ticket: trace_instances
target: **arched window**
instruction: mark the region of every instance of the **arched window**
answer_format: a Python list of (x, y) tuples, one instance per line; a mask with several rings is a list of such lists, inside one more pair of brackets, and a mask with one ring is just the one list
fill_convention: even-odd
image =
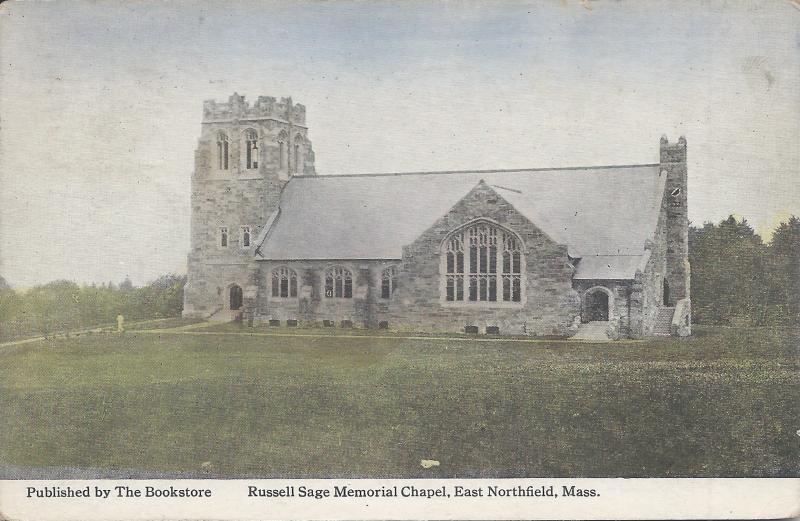
[(220, 247), (222, 247), (227, 248), (228, 244), (228, 228), (226, 227), (220, 227), (219, 231), (220, 233)]
[(258, 141), (258, 133), (253, 129), (247, 129), (245, 133), (246, 165), (246, 169), (257, 169), (258, 167), (259, 154)]
[(515, 234), (500, 227), (487, 222), (479, 222), (457, 231), (446, 239), (443, 246), (443, 263), (445, 280), (443, 287), (445, 302), (522, 302), (522, 284), (523, 258), (520, 241)]
[(281, 267), (273, 270), (272, 273), (272, 297), (277, 298), (297, 298), (297, 275), (295, 271), (286, 267)]
[(250, 247), (251, 237), (251, 231), (250, 226), (241, 226), (241, 230), (240, 243), (242, 248)]
[(279, 151), (279, 169), (284, 171), (288, 170), (288, 136), (285, 131), (281, 131), (277, 138), (277, 140)]
[(393, 293), (396, 286), (396, 268), (392, 266), (388, 267), (382, 271), (381, 282), (381, 299), (389, 299)]
[(229, 164), (229, 145), (228, 136), (222, 131), (217, 132), (217, 147), (218, 169), (221, 170), (228, 170)]
[(296, 134), (294, 141), (294, 153), (293, 162), (294, 172), (302, 174), (303, 170), (302, 149), (303, 138), (300, 134)]
[(341, 267), (332, 267), (325, 271), (325, 298), (352, 298), (352, 274), (348, 269)]

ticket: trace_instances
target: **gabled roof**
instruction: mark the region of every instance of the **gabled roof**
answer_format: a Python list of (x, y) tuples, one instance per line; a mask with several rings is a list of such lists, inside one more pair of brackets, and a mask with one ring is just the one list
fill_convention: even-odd
[[(390, 174), (299, 176), (292, 178), (282, 192), (279, 215), (264, 234), (257, 258), (280, 260), (311, 259), (401, 259), (403, 246), (412, 242), (444, 215), (482, 179), (525, 216), (556, 242), (567, 245), (571, 257), (605, 256), (643, 256), (645, 240), (652, 239), (655, 230), (665, 181), (658, 164), (624, 166), (517, 170)], [(621, 260), (620, 270), (610, 269), (611, 262), (593, 263), (603, 267), (604, 278), (632, 278), (630, 267), (638, 264), (631, 259)]]

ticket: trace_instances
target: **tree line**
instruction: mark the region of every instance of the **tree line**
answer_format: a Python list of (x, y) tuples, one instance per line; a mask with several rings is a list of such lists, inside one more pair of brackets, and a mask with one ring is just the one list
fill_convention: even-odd
[[(689, 229), (689, 252), (691, 267), (691, 291), (693, 322), (700, 324), (760, 326), (769, 325), (800, 326), (800, 219), (794, 216), (778, 225), (769, 242), (765, 243), (746, 220), (738, 220), (731, 216), (717, 224), (709, 223)], [(41, 334), (45, 335), (112, 324), (119, 313), (129, 320), (176, 317), (181, 315), (186, 275), (167, 274), (142, 287), (134, 287), (128, 279), (119, 284), (82, 285), (62, 280), (36, 286), (27, 291), (14, 291), (0, 276), (0, 340)]]
[(700, 324), (755, 326), (776, 325), (800, 326), (800, 220), (795, 215), (778, 225), (769, 242), (765, 243), (748, 222), (731, 216), (717, 224), (707, 223), (700, 227), (689, 227), (689, 253), (691, 268), (691, 294), (693, 321)]
[(26, 291), (14, 291), (0, 276), (0, 340), (39, 335), (47, 335), (114, 324), (117, 314), (122, 314), (126, 321), (180, 316), (183, 302), (183, 290), (186, 280), (186, 275), (166, 274), (144, 286), (134, 287), (129, 278), (117, 285), (111, 283), (80, 285), (70, 281), (60, 280), (36, 286)]

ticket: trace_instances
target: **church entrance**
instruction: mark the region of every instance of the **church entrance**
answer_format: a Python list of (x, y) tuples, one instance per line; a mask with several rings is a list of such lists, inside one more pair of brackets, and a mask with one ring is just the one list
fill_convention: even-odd
[(585, 317), (586, 321), (609, 321), (609, 298), (607, 293), (601, 290), (597, 290), (587, 295), (585, 299)]
[(229, 288), (229, 310), (238, 310), (242, 307), (243, 297), (242, 288), (235, 284)]

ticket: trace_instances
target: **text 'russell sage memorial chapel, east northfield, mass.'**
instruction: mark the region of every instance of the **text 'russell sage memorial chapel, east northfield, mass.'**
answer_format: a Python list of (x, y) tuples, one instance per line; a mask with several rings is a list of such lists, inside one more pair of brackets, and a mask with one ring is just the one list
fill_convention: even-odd
[(206, 100), (192, 181), (191, 246), (183, 315), (277, 326), (312, 324), (339, 327), (388, 328), (393, 330), (535, 336), (632, 338), (690, 334), (686, 140), (661, 138), (658, 163), (614, 166), (378, 174), (317, 175), (303, 106), (287, 98), (258, 97), (252, 104), (234, 93), (225, 104)]

